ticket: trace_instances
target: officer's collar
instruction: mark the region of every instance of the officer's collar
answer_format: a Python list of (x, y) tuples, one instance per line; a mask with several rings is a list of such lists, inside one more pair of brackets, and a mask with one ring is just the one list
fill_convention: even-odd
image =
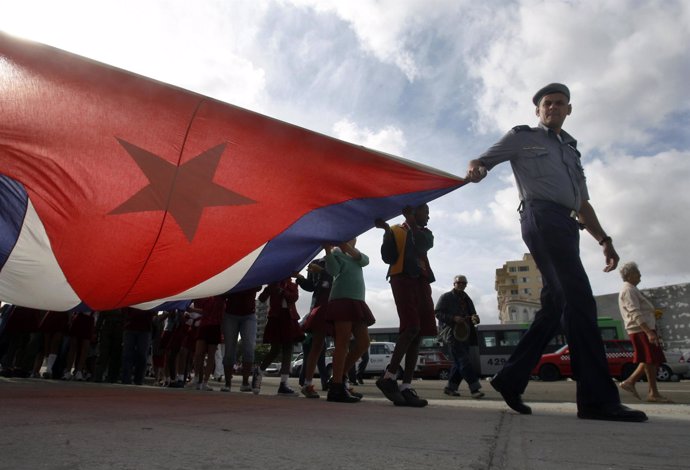
[[(572, 137), (572, 136), (562, 129), (560, 131), (560, 138), (562, 143), (567, 144), (576, 149), (577, 144), (577, 140)], [(554, 131), (543, 124), (543, 123), (539, 122), (537, 126), (549, 134), (553, 134), (557, 138), (559, 137)]]

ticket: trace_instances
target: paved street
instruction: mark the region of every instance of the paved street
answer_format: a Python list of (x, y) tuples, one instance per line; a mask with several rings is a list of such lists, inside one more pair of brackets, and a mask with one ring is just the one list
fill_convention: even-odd
[[(690, 457), (687, 438), (690, 427), (690, 404), (661, 405), (638, 402), (635, 406), (649, 414), (650, 422), (639, 424), (586, 421), (575, 418), (574, 382), (532, 383), (525, 397), (534, 408), (533, 416), (520, 416), (509, 410), (486, 383), (487, 396), (484, 400), (451, 399), (440, 393), (441, 381), (420, 381), (415, 384), (420, 395), (430, 399), (430, 405), (423, 409), (398, 408), (386, 401), (370, 382), (359, 389), (366, 395), (361, 404), (332, 404), (323, 399), (287, 398), (274, 395), (279, 380), (267, 377), (261, 395), (171, 389), (23, 379), (0, 379), (0, 469), (144, 468), (149, 469), (284, 468), (377, 468), (562, 469), (674, 469), (687, 467)], [(673, 399), (687, 404), (690, 381), (662, 384), (661, 389)]]

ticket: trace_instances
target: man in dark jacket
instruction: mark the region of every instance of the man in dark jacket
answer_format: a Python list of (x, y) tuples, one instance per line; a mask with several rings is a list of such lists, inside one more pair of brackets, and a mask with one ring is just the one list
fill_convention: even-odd
[[(480, 321), (471, 298), (464, 292), (467, 285), (467, 278), (463, 275), (457, 275), (454, 279), (453, 289), (440, 297), (435, 308), (435, 315), (438, 320), (442, 338), (454, 363), (444, 393), (451, 396), (460, 396), (458, 388), (464, 378), (468, 384), (472, 397), (478, 399), (484, 397), (478, 377), (471, 365), (470, 346), (477, 344), (476, 326)], [(453, 332), (464, 329), (469, 332), (466, 338), (459, 338)]]

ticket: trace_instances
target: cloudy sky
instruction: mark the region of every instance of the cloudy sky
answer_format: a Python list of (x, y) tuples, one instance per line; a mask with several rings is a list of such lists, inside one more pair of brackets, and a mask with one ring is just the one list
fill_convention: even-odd
[[(536, 123), (531, 97), (540, 86), (556, 80), (570, 85), (574, 112), (563, 127), (578, 139), (594, 208), (624, 261), (637, 260), (643, 273), (642, 288), (690, 282), (690, 189), (690, 102), (687, 83), (690, 76), (690, 3), (683, 0), (515, 0), (351, 0), (169, 0), (67, 1), (0, 0), (0, 30), (39, 41), (262, 113), (328, 135), (420, 162), (462, 176), (470, 159), (476, 157), (515, 125)], [(450, 289), (454, 274), (467, 274), (469, 290), (485, 323), (498, 321), (493, 275), (507, 260), (520, 259), (526, 250), (519, 234), (517, 193), (508, 163), (495, 168), (483, 183), (467, 186), (431, 203), (431, 224), (437, 242), (429, 257), (437, 277), (433, 298)], [(358, 245), (373, 261), (365, 270), (367, 299), (381, 326), (397, 326), (397, 317), (379, 253), (381, 231), (362, 234)], [(580, 248), (596, 295), (616, 292), (621, 282), (618, 273), (603, 274), (604, 259), (598, 244), (585, 233)], [(300, 313), (306, 313), (306, 292)]]

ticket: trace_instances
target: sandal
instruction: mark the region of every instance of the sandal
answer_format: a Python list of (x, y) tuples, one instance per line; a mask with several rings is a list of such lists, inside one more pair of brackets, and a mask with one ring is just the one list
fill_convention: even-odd
[(620, 388), (630, 393), (634, 396), (639, 400), (641, 400), (641, 398), (636, 389), (634, 384), (630, 384), (626, 382), (620, 382), (619, 387), (620, 385)]
[(660, 396), (650, 396), (647, 398), (647, 402), (662, 403), (674, 403), (672, 400), (664, 396), (658, 395)]

